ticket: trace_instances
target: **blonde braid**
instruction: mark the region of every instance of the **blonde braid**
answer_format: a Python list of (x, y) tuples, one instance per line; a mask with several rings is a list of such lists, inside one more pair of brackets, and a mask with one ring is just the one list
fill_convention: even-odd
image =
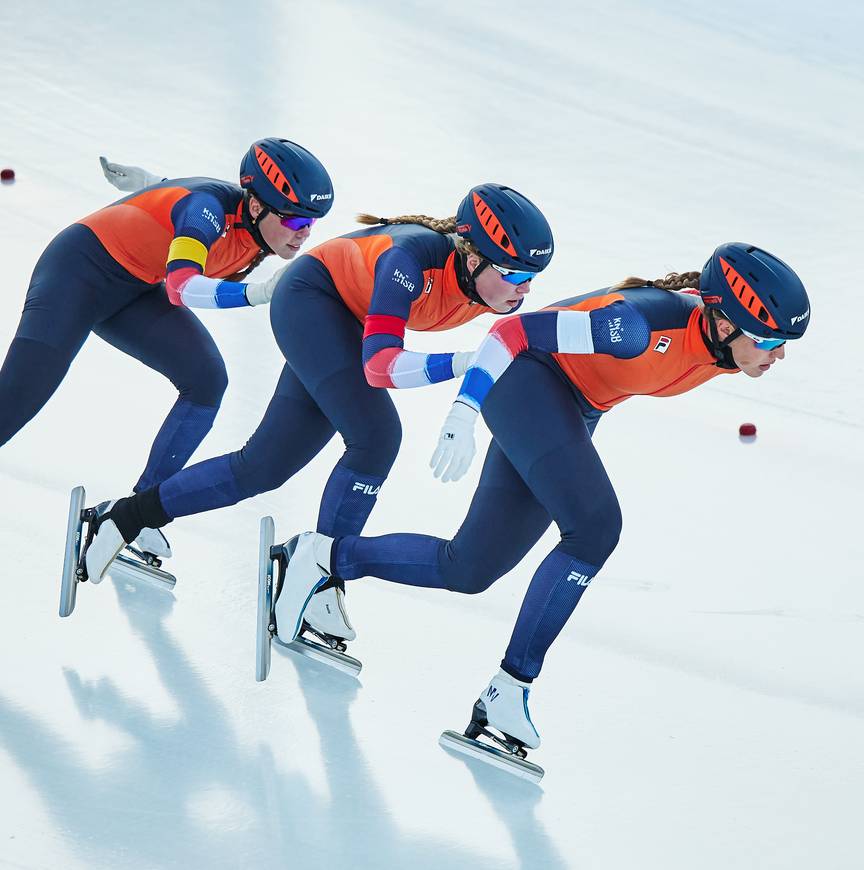
[(625, 289), (648, 286), (652, 286), (675, 291), (687, 288), (698, 289), (701, 271), (691, 271), (682, 273), (670, 272), (663, 278), (659, 278), (652, 281), (637, 277), (631, 276), (614, 285), (613, 289)]
[(361, 213), (356, 215), (357, 222), (367, 225), (417, 224), (441, 233), (446, 234), (455, 233), (457, 227), (456, 216), (443, 219), (439, 219), (423, 215), (403, 215), (391, 218), (385, 218), (377, 217), (367, 213)]

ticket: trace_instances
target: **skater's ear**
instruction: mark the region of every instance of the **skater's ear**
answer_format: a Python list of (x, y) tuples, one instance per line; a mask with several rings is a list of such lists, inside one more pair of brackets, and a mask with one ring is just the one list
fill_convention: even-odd
[(257, 220), (264, 210), (264, 207), (260, 201), (254, 196), (250, 195), (248, 202), (248, 209), (250, 217), (254, 220)]

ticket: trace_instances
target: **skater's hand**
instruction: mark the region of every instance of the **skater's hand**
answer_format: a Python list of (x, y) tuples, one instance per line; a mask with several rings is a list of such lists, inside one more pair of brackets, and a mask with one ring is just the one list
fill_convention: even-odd
[(99, 157), (103, 173), (108, 181), (119, 190), (126, 192), (134, 192), (148, 186), (162, 182), (164, 178), (156, 175), (140, 167), (125, 165), (108, 161), (103, 155)]
[(459, 480), (468, 469), (475, 453), (474, 428), (478, 414), (476, 410), (464, 403), (458, 401), (453, 404), (441, 430), (438, 445), (430, 462), (435, 477), (444, 482)]
[(247, 283), (245, 293), (249, 305), (255, 305), (268, 304), (271, 300), (276, 287), (283, 274), (290, 265), (290, 263), (283, 266), (270, 278), (263, 282), (257, 283)]
[(453, 353), (452, 364), (453, 378), (460, 378), (464, 376), (468, 369), (472, 364), (476, 355), (476, 351), (462, 352), (458, 352)]

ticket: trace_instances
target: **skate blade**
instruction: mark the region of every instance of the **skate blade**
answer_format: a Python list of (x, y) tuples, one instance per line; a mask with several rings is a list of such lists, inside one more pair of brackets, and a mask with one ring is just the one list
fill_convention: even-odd
[(478, 760), (503, 770), (519, 778), (539, 784), (544, 775), (544, 769), (537, 765), (497, 748), (469, 738), (458, 732), (449, 730), (443, 732), (439, 739), (439, 743), (442, 747)]
[(261, 518), (260, 526), (257, 619), (256, 648), (256, 681), (265, 681), (269, 674), (271, 663), (271, 653), (273, 594), (273, 562), (271, 552), (275, 538), (275, 525), (271, 516)]
[(331, 667), (344, 673), (354, 676), (358, 676), (362, 669), (362, 663), (353, 657), (313, 642), (303, 637), (299, 637), (288, 643), (284, 643), (277, 636), (273, 636), (273, 641), (283, 648)]
[(86, 495), (84, 486), (77, 486), (71, 491), (69, 511), (68, 515), (59, 610), (60, 617), (68, 617), (75, 609), (77, 587), (79, 580), (79, 566), (83, 524), (82, 516)]
[(121, 554), (117, 555), (106, 571), (106, 575), (110, 575), (116, 579), (123, 578), (135, 581), (142, 580), (162, 590), (171, 591), (175, 588), (176, 579), (174, 575), (125, 555)]

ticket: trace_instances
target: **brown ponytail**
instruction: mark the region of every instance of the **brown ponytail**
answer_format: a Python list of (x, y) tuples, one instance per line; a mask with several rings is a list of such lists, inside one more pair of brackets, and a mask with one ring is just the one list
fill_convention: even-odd
[(613, 289), (625, 289), (648, 286), (671, 290), (698, 289), (701, 271), (690, 271), (692, 272), (677, 273), (673, 272), (668, 274), (663, 278), (654, 279), (653, 281), (642, 278), (631, 276), (614, 285)]
[(455, 216), (443, 219), (439, 219), (423, 215), (403, 215), (391, 218), (381, 218), (365, 213), (356, 214), (357, 222), (367, 225), (418, 224), (443, 234), (456, 233), (457, 224)]

